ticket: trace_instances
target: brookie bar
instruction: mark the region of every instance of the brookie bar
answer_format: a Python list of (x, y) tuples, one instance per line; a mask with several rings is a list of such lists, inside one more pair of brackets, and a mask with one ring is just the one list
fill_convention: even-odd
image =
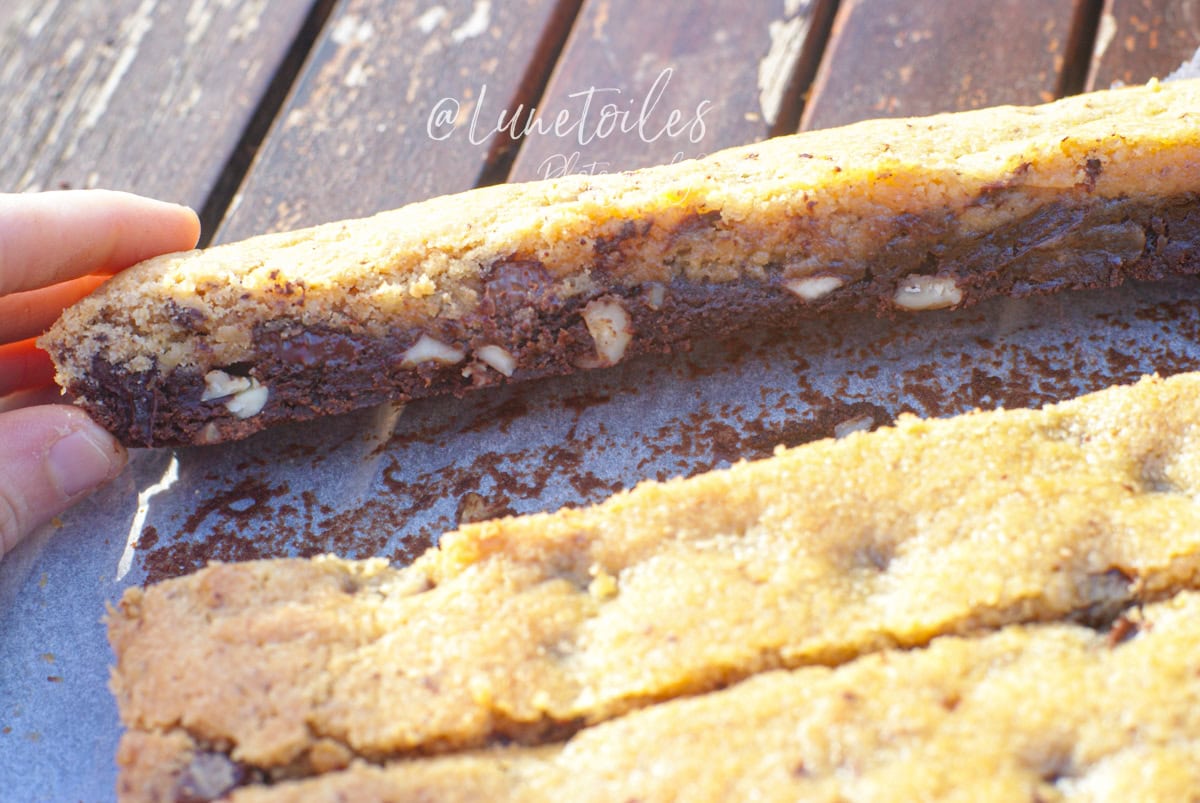
[(130, 444), (209, 443), (245, 436), (270, 424), (349, 410), (391, 399), (402, 400), (616, 363), (634, 354), (683, 348), (694, 338), (755, 326), (778, 327), (818, 309), (917, 310), (964, 305), (994, 294), (1019, 295), (1200, 271), (1200, 80), (1092, 93), (1033, 108), (1005, 107), (918, 119), (876, 121), (775, 139), (714, 154), (708, 158), (634, 172), (490, 187), (422, 202), (379, 215), (151, 260), (121, 274), (69, 310), (41, 341), (58, 365), (58, 381), (102, 423)]
[(1107, 633), (1070, 623), (1013, 626), (977, 638), (941, 637), (922, 650), (878, 652), (832, 669), (821, 667), (766, 673), (719, 692), (671, 701), (582, 731), (563, 744), (537, 748), (501, 747), (432, 759), (357, 764), (315, 778), (233, 789), (231, 803), (342, 803), (346, 801), (403, 801), (548, 803), (714, 801), (998, 801), (1179, 801), (1193, 799), (1200, 777), (1200, 595), (1184, 591), (1171, 600), (1132, 611)]
[(839, 666), (871, 653), (895, 655), (949, 635), (974, 637), (1012, 624), (1070, 621), (1121, 639), (1121, 619), (1136, 608), (1200, 585), (1200, 373), (1108, 390), (1038, 411), (1001, 411), (928, 422), (905, 416), (893, 427), (781, 451), (769, 459), (667, 483), (645, 483), (596, 507), (479, 523), (450, 534), (409, 568), (392, 569), (384, 561), (280, 560), (210, 566), (194, 575), (127, 592), (108, 625), (117, 660), (112, 684), (127, 731), (119, 754), (123, 800), (215, 799), (233, 789), (344, 771), (349, 767), (517, 742), (529, 746), (560, 744), (583, 729), (686, 696), (703, 695), (771, 670)]

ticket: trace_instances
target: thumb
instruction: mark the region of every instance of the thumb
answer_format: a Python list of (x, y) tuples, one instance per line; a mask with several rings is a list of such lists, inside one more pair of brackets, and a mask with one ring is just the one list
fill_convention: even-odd
[(44, 405), (0, 414), (0, 556), (16, 545), (22, 538), (119, 473), (127, 463), (127, 454), (117, 441), (78, 409), (67, 405)]

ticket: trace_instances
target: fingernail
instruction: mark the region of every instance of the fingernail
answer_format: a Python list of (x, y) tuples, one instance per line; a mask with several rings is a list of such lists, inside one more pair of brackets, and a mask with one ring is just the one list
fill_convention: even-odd
[(120, 452), (111, 436), (92, 427), (87, 427), (75, 431), (54, 443), (49, 452), (49, 467), (65, 496), (72, 497), (95, 488), (109, 479), (116, 471)]

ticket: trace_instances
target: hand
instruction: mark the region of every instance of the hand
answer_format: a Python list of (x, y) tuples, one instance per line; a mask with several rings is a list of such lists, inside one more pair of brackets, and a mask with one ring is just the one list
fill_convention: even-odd
[(199, 235), (199, 220), (191, 209), (123, 193), (89, 190), (0, 196), (0, 418), (0, 557), (22, 538), (121, 472), (128, 458), (123, 448), (80, 409), (64, 404), (39, 404), (57, 396), (49, 357), (33, 345), (34, 339), (54, 322), (63, 308), (88, 294), (113, 273), (155, 255), (194, 247)]

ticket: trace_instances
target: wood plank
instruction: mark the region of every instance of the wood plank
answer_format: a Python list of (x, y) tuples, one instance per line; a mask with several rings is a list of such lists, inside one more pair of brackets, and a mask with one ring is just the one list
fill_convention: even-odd
[(873, 117), (912, 116), (1010, 103), (1031, 104), (1052, 100), (1058, 92), (1073, 25), (1086, 0), (956, 0), (952, 3), (935, 0), (843, 0), (834, 24), (832, 36), (800, 125), (805, 129), (830, 127)]
[[(778, 131), (794, 129), (802, 86), (811, 76), (835, 3), (830, 0), (776, 0), (748, 3), (737, 0), (700, 0), (688, 3), (645, 3), (638, 0), (588, 0), (543, 98), (538, 119), (545, 127), (534, 131), (524, 140), (510, 179), (525, 180), (579, 172), (612, 172), (697, 156), (725, 147), (760, 140)], [(602, 109), (608, 105), (617, 115), (602, 116)], [(668, 126), (672, 113), (678, 113), (679, 123)], [(551, 126), (561, 118), (567, 123), (555, 131)]]
[(1099, 22), (1087, 85), (1091, 89), (1106, 88), (1117, 82), (1128, 84), (1142, 83), (1153, 77), (1164, 77), (1190, 58), (1200, 45), (1200, 0), (1107, 0)]
[(212, 191), (282, 63), (316, 7), (313, 0), (191, 0), (186, 6), (167, 0), (6, 0), (0, 19), (0, 99), (6, 111), (0, 118), (0, 188), (19, 191), (73, 187), (104, 187), (134, 191), (202, 208)]
[(500, 115), (534, 102), (578, 8), (573, 0), (443, 0), (437, 5), (411, 0), (347, 0), (332, 15), (294, 92), (286, 104), (216, 236), (219, 241), (368, 214), (438, 194), (470, 188), (486, 176), (488, 166), (501, 159), (510, 139), (496, 132)]

